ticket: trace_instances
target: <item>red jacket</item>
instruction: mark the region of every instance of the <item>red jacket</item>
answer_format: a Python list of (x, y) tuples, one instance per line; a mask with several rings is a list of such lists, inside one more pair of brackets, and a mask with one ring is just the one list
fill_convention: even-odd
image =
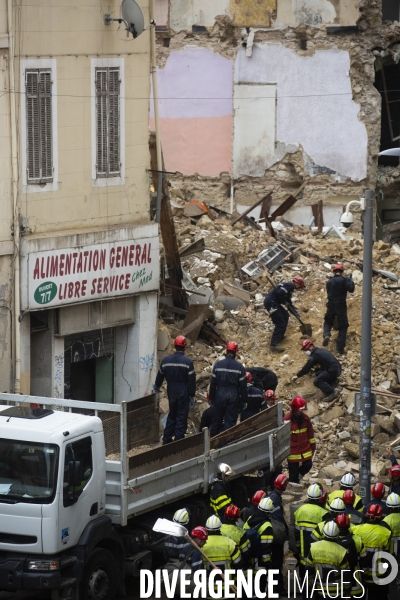
[(313, 453), (316, 448), (316, 444), (314, 436), (314, 432), (312, 424), (307, 414), (301, 413), (302, 421), (299, 426), (291, 411), (290, 413), (285, 414), (283, 421), (290, 421), (290, 454), (287, 458), (288, 462), (303, 462), (312, 458)]

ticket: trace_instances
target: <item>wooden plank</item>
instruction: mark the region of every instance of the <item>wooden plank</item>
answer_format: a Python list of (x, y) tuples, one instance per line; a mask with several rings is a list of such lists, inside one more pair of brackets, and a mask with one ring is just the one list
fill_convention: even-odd
[(201, 331), (205, 338), (209, 341), (210, 340), (218, 345), (222, 345), (223, 346), (227, 344), (227, 342), (224, 338), (219, 332), (212, 324), (205, 320)]
[(129, 458), (129, 475), (131, 479), (150, 472), (153, 470), (157, 470), (171, 466), (177, 463), (197, 456), (201, 456), (203, 452), (204, 437), (202, 433), (199, 433), (169, 444), (136, 455)]
[(263, 231), (263, 229), (257, 222), (253, 221), (250, 217), (246, 216), (244, 217), (244, 221), (254, 229), (259, 231)]
[(176, 286), (168, 282), (165, 282), (165, 288), (171, 288), (172, 290), (176, 289), (178, 290), (182, 290), (183, 292), (192, 294), (204, 297), (206, 297), (206, 295), (205, 294), (190, 290), (186, 290), (185, 288), (179, 287)]
[[(289, 196), (268, 218), (269, 222), (275, 221), (278, 216), (282, 216), (294, 205), (297, 200), (297, 197), (301, 191), (302, 191), (306, 184), (305, 181), (296, 191), (294, 194)], [(259, 219), (259, 223), (264, 221), (267, 219)]]
[[(160, 227), (164, 248), (169, 277), (171, 283), (172, 295), (174, 303), (177, 307), (184, 309), (187, 307), (187, 299), (182, 287), (182, 282), (183, 276), (174, 222), (169, 197), (169, 192), (165, 173), (163, 177), (161, 208)], [(151, 132), (149, 144), (152, 174), (155, 189), (157, 190), (159, 173), (158, 170), (164, 170), (164, 164), (157, 166), (157, 158), (155, 134)]]
[(211, 448), (215, 449), (220, 447), (249, 434), (256, 432), (259, 428), (269, 424), (271, 418), (274, 422), (275, 427), (277, 423), (278, 406), (276, 405), (268, 409), (262, 411), (256, 415), (215, 436), (211, 440)]
[(199, 334), (203, 324), (205, 320), (213, 314), (211, 309), (206, 305), (202, 304), (200, 305), (190, 305), (189, 310), (185, 318), (182, 329), (181, 334), (186, 337), (193, 343), (197, 340)]
[(265, 201), (268, 197), (272, 195), (271, 191), (270, 193), (258, 200), (251, 206), (242, 213), (242, 214), (235, 218), (231, 221), (231, 225), (233, 225), (240, 220), (246, 216), (255, 208)]
[(162, 302), (159, 303), (159, 308), (166, 311), (167, 312), (178, 314), (186, 315), (188, 312), (187, 310), (181, 309), (167, 304)]
[(318, 229), (318, 233), (322, 233), (323, 228), (324, 224), (323, 217), (323, 203), (321, 199), (317, 204), (315, 204), (311, 205), (312, 211), (312, 213), (314, 217), (315, 223), (315, 225)]
[(235, 265), (238, 272), (239, 277), (241, 282), (244, 280), (243, 273), (240, 266), (237, 255), (235, 252), (232, 252), (232, 256), (234, 260)]
[(190, 244), (189, 244), (184, 247), (180, 249), (179, 254), (181, 258), (190, 255), (194, 253), (201, 252), (205, 249), (205, 242), (204, 238), (202, 238)]

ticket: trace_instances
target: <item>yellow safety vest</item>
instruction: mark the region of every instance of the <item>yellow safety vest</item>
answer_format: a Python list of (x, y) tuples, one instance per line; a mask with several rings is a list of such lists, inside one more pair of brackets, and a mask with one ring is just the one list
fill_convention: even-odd
[(390, 528), (391, 533), (390, 552), (392, 554), (399, 560), (400, 556), (400, 512), (392, 512), (382, 520), (387, 523)]
[[(325, 597), (330, 595), (334, 596), (337, 592), (337, 584), (341, 585), (341, 570), (348, 570), (347, 551), (336, 542), (330, 541), (325, 539), (311, 544), (310, 552), (307, 559), (307, 565), (313, 567), (315, 572), (319, 572), (322, 587), (326, 595)], [(337, 572), (334, 576), (332, 572)], [(347, 577), (343, 577), (345, 582)]]
[(320, 505), (308, 502), (295, 511), (294, 515), (295, 519), (295, 528), (299, 533), (299, 537), (296, 535), (296, 544), (300, 557), (300, 563), (305, 564), (306, 560), (310, 547), (311, 539), (311, 534), (319, 523), (320, 523), (327, 512), (325, 508)]
[[(381, 524), (366, 523), (354, 526), (351, 529), (352, 533), (360, 537), (366, 549), (366, 558), (361, 561), (361, 567), (364, 572), (364, 578), (367, 583), (373, 582), (372, 575), (372, 567), (373, 557), (375, 553), (381, 550), (385, 551), (389, 551), (391, 532), (388, 526), (382, 526)], [(380, 558), (376, 562), (376, 577), (385, 577), (385, 571), (379, 572), (379, 568)]]

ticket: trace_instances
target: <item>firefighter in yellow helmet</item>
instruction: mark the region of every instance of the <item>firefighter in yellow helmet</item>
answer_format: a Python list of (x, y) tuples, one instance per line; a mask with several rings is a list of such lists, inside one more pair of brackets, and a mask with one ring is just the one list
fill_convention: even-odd
[(307, 488), (307, 501), (295, 511), (294, 515), (295, 523), (295, 528), (294, 532), (297, 550), (297, 556), (299, 564), (299, 573), (302, 581), (306, 573), (306, 564), (311, 544), (311, 535), (318, 524), (322, 522), (328, 511), (320, 504), (320, 499), (322, 495), (322, 488), (320, 484), (314, 483)]
[[(206, 543), (202, 549), (208, 558), (223, 572), (226, 570), (239, 570), (242, 566), (242, 559), (240, 551), (236, 543), (229, 538), (221, 534), (222, 523), (218, 516), (212, 515), (206, 520), (206, 527), (208, 534), (208, 538)], [(204, 567), (209, 573), (211, 570), (211, 566), (204, 558)], [(213, 590), (217, 593), (218, 589), (216, 585)], [(222, 583), (222, 591), (224, 588), (224, 583)], [(223, 590), (222, 597), (225, 595)]]
[(325, 523), (322, 531), (323, 539), (311, 544), (310, 550), (307, 559), (307, 566), (318, 580), (315, 586), (315, 592), (313, 598), (327, 598), (349, 597), (350, 586), (345, 584), (342, 590), (342, 581), (349, 581), (348, 573), (341, 573), (349, 569), (349, 565), (347, 555), (347, 551), (337, 543), (339, 534), (339, 529), (337, 525), (333, 520)]

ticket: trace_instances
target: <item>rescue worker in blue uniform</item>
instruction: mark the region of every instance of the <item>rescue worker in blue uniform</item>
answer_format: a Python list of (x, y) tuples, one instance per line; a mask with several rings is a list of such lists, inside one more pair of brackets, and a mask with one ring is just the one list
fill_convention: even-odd
[(313, 383), (315, 387), (319, 389), (328, 397), (325, 399), (330, 401), (337, 397), (339, 393), (333, 388), (337, 380), (341, 373), (341, 366), (339, 362), (328, 350), (321, 348), (317, 348), (312, 340), (308, 339), (302, 342), (302, 349), (309, 357), (307, 362), (297, 374), (292, 379), (293, 382), (297, 382), (298, 378), (302, 377), (318, 366), (319, 368)]
[(327, 281), (326, 285), (328, 300), (327, 305), (327, 310), (324, 319), (323, 346), (327, 346), (331, 336), (331, 331), (335, 318), (337, 318), (338, 327), (337, 350), (338, 354), (343, 354), (346, 343), (347, 330), (349, 326), (347, 315), (347, 309), (346, 298), (348, 292), (353, 293), (355, 288), (354, 282), (351, 277), (344, 277), (343, 274), (344, 269), (342, 265), (337, 264), (332, 267), (333, 273), (333, 277)]
[(184, 354), (187, 341), (185, 337), (181, 335), (175, 339), (174, 344), (176, 352), (172, 355), (165, 357), (162, 361), (155, 381), (154, 390), (159, 391), (165, 377), (167, 383), (167, 391), (169, 402), (169, 412), (163, 438), (164, 445), (184, 438), (187, 428), (187, 422), (190, 404), (194, 401), (194, 397), (196, 390), (196, 377), (193, 362)]
[(212, 437), (228, 429), (236, 424), (241, 407), (247, 403), (247, 387), (245, 370), (242, 364), (234, 359), (238, 350), (238, 344), (233, 341), (229, 341), (226, 347), (226, 357), (214, 364), (210, 380), (210, 386), (209, 391), (210, 403), (215, 409), (215, 414), (210, 427), (210, 435)]
[(305, 283), (302, 277), (297, 276), (290, 282), (280, 283), (268, 293), (264, 300), (264, 307), (269, 314), (275, 326), (271, 339), (270, 345), (270, 349), (276, 352), (283, 352), (284, 350), (278, 343), (284, 338), (289, 318), (289, 312), (282, 306), (284, 304), (293, 308), (292, 301), (292, 295), (295, 290), (305, 288)]
[(241, 422), (259, 413), (263, 409), (268, 408), (264, 398), (263, 392), (258, 388), (253, 385), (253, 378), (250, 372), (246, 371), (247, 393), (247, 402), (244, 406), (240, 414), (240, 418)]
[[(168, 535), (164, 541), (164, 557), (166, 561), (178, 560), (181, 551), (187, 544), (187, 540), (182, 536), (178, 537), (176, 536)], [(188, 508), (183, 508), (176, 511), (173, 517), (174, 522), (187, 527), (190, 521), (190, 512)]]

